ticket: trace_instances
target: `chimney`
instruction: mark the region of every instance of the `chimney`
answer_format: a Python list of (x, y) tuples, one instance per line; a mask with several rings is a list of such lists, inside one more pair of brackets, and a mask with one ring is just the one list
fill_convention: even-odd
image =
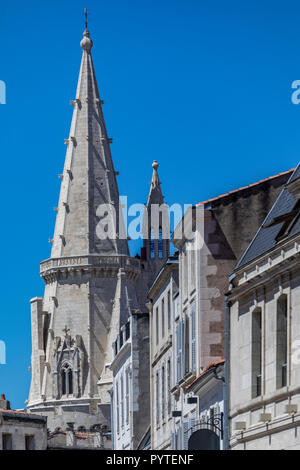
[(5, 398), (5, 394), (1, 394), (0, 401), (0, 409), (8, 410), (12, 409), (10, 407), (10, 402)]

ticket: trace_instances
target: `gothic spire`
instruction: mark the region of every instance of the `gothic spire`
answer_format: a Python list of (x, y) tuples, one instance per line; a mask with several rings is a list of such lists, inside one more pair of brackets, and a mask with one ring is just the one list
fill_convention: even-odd
[[(119, 219), (119, 195), (115, 172), (111, 154), (110, 145), (113, 141), (108, 136), (102, 108), (103, 102), (100, 97), (91, 52), (93, 44), (89, 31), (85, 29), (81, 42), (82, 56), (77, 88), (76, 97), (71, 103), (74, 108), (69, 138), (66, 139), (67, 149), (62, 181), (51, 257), (71, 256), (86, 254), (101, 254), (105, 255), (124, 254), (129, 254), (127, 240), (124, 234), (123, 221)], [(108, 237), (103, 236), (105, 222), (110, 223), (110, 233)], [(122, 237), (118, 236), (122, 231)], [(109, 213), (107, 217), (107, 207)]]
[(163, 204), (164, 200), (164, 196), (162, 194), (161, 187), (161, 183), (159, 179), (158, 173), (158, 169), (159, 165), (157, 161), (155, 159), (152, 164), (153, 171), (150, 185), (150, 189), (148, 197), (147, 206), (148, 207), (152, 204)]

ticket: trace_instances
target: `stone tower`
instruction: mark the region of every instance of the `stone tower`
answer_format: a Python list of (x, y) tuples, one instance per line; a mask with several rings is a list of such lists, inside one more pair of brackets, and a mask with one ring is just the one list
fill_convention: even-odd
[[(110, 412), (109, 406), (110, 397), (108, 392), (112, 383), (112, 375), (110, 370), (111, 344), (109, 344), (113, 300), (116, 292), (118, 275), (121, 269), (132, 287), (140, 275), (140, 261), (129, 257), (128, 244), (119, 210), (119, 193), (110, 148), (111, 141), (108, 137), (91, 54), (93, 43), (86, 28), (81, 42), (82, 54), (76, 97), (71, 103), (74, 108), (63, 173), (60, 192), (52, 249), (50, 258), (41, 263), (41, 275), (45, 282), (44, 298), (39, 297), (31, 299), (32, 345), (32, 378), (28, 403), (29, 411), (47, 415), (50, 430), (66, 427), (67, 423), (74, 422), (77, 427), (90, 429), (95, 424), (109, 424)], [(144, 288), (139, 281), (139, 289)], [(108, 237), (104, 237), (107, 228)]]
[(155, 159), (152, 165), (153, 170), (149, 194), (147, 200), (146, 209), (144, 213), (143, 224), (143, 254), (148, 263), (148, 267), (149, 271), (156, 275), (164, 263), (167, 259), (169, 255), (170, 226), (169, 219), (168, 207), (164, 202), (164, 197), (161, 190), (161, 183), (158, 174), (159, 163)]

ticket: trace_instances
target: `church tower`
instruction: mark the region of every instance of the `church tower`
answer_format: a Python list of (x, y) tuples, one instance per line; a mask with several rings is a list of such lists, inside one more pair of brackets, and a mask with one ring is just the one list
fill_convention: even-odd
[(103, 103), (99, 94), (91, 52), (93, 44), (89, 31), (85, 29), (81, 43), (82, 57), (76, 96), (71, 103), (74, 108), (69, 137), (66, 141), (67, 147), (64, 168), (61, 178), (61, 186), (51, 253), (51, 257), (41, 263), (40, 272), (45, 282), (44, 296), (31, 299), (32, 347), (32, 376), (28, 406), (29, 411), (47, 415), (49, 429), (66, 428), (67, 423), (75, 423), (76, 429), (84, 427), (88, 430), (99, 424), (109, 424), (110, 414), (110, 397), (108, 392), (112, 383), (112, 374), (110, 370), (111, 347), (109, 343), (112, 311), (119, 273), (125, 276), (132, 289), (140, 274), (140, 261), (130, 257), (119, 204), (119, 193), (110, 148), (111, 141), (107, 133), (102, 108)]
[(143, 220), (143, 254), (148, 263), (148, 268), (150, 272), (156, 275), (168, 258), (170, 246), (170, 223), (168, 207), (164, 202), (164, 197), (161, 188), (161, 183), (159, 179), (158, 171), (159, 163), (154, 159), (152, 166), (153, 170), (149, 193)]

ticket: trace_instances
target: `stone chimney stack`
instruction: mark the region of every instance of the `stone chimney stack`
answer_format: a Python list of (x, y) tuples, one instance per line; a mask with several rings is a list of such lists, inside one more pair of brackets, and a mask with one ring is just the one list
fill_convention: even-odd
[(5, 398), (5, 394), (1, 394), (0, 401), (0, 409), (9, 410), (10, 410), (10, 402)]

